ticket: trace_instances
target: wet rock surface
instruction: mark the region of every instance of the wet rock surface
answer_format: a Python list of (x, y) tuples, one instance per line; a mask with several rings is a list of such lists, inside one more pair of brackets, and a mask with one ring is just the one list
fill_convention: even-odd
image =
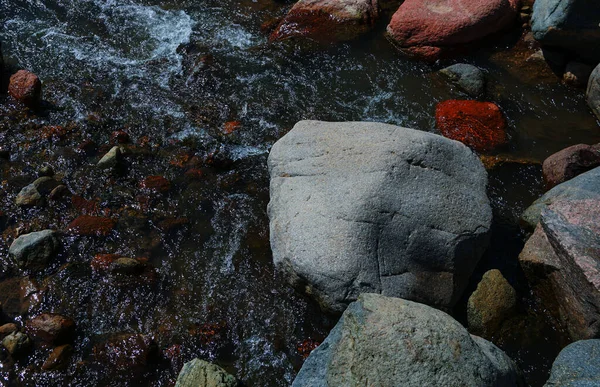
[(35, 232), (23, 235), (13, 241), (9, 249), (10, 256), (16, 261), (18, 266), (27, 269), (43, 269), (58, 252), (60, 245), (56, 230), (44, 230), (43, 231)]
[(75, 332), (75, 324), (74, 320), (68, 317), (57, 314), (48, 313), (44, 313), (29, 320), (25, 323), (25, 330), (32, 339), (45, 345), (59, 345), (68, 343), (72, 340)]
[[(462, 144), (434, 135), (394, 126), (368, 123), (329, 123), (303, 120), (274, 145), (269, 157), (269, 168), (271, 176), (271, 199), (268, 210), (274, 263), (285, 271), (293, 284), (304, 286), (327, 309), (340, 312), (361, 293), (371, 292), (411, 299), (445, 308), (451, 307), (461, 295), (470, 274), (487, 246), (491, 212), (485, 191), (487, 176), (478, 158)], [(466, 213), (463, 203), (470, 203)]]
[(177, 379), (175, 386), (178, 387), (194, 387), (198, 386), (215, 387), (233, 387), (238, 386), (237, 380), (220, 367), (199, 359), (194, 359), (184, 365)]
[(485, 75), (480, 69), (475, 66), (467, 64), (456, 64), (440, 70), (440, 73), (449, 79), (453, 83), (472, 97), (478, 97), (484, 94), (485, 90)]
[(595, 339), (593, 340), (582, 340), (571, 344), (563, 349), (553, 364), (549, 380), (545, 383), (545, 387), (566, 386), (580, 387), (592, 386), (600, 384), (600, 340)]
[(374, 26), (379, 16), (379, 5), (377, 0), (301, 0), (296, 3), (270, 36), (270, 40), (282, 40), (292, 38), (308, 38), (319, 41), (341, 41), (353, 39), (371, 30)]
[(315, 386), (348, 385), (369, 383), (379, 385), (405, 385), (414, 386), (431, 384), (451, 386), (469, 385), (486, 386), (514, 386), (523, 385), (519, 372), (510, 358), (490, 342), (468, 333), (459, 323), (443, 312), (423, 305), (400, 299), (371, 294), (363, 294), (345, 311), (340, 320), (323, 343), (311, 353), (294, 381), (293, 386)]
[(588, 83), (586, 96), (588, 105), (597, 117), (600, 119), (600, 65), (598, 65), (593, 71), (590, 76)]
[(493, 103), (487, 102), (456, 100), (450, 100), (439, 103), (436, 107), (436, 126), (443, 136), (459, 141), (479, 152), (484, 152), (493, 150), (508, 143), (507, 131), (507, 124), (503, 114), (498, 106)]
[(579, 144), (567, 148), (548, 157), (544, 162), (542, 166), (544, 179), (547, 189), (551, 189), (555, 186), (573, 178), (600, 165), (600, 145), (591, 145)]
[(8, 89), (8, 93), (17, 100), (30, 107), (37, 107), (41, 99), (42, 85), (38, 76), (27, 70), (19, 70), (18, 72), (11, 76)]

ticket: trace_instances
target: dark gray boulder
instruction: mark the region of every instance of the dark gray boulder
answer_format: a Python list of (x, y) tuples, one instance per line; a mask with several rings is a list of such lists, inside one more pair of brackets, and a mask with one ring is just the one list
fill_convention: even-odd
[(570, 51), (588, 60), (596, 62), (600, 60), (600, 2), (593, 0), (536, 0), (533, 6), (532, 23), (532, 29), (535, 39), (548, 46), (560, 47), (565, 50)]
[(479, 97), (485, 92), (485, 75), (478, 67), (468, 64), (456, 64), (440, 70), (440, 73), (446, 77), (466, 93), (473, 97)]
[(550, 377), (544, 387), (595, 387), (600, 385), (600, 340), (595, 339), (593, 340), (584, 340), (575, 342), (569, 345), (562, 350), (554, 362), (552, 368)]
[(21, 236), (14, 240), (9, 249), (9, 254), (16, 262), (19, 267), (30, 269), (43, 269), (46, 265), (56, 254), (59, 248), (59, 241), (55, 230), (44, 230), (42, 231), (29, 233)]
[(302, 121), (274, 145), (268, 159), (271, 199), (268, 208), (271, 244), (275, 264), (284, 270), (292, 284), (304, 289), (318, 300), (325, 309), (339, 313), (361, 293), (370, 292), (409, 299), (442, 308), (450, 308), (461, 295), (474, 268), (488, 245), (492, 213), (486, 193), (487, 173), (477, 156), (463, 144), (434, 134), (384, 124), (359, 122), (331, 123), (315, 121)]
[(589, 78), (586, 95), (587, 102), (589, 106), (597, 117), (600, 119), (600, 65), (598, 65), (593, 71)]
[(358, 386), (479, 386), (522, 386), (522, 379), (518, 370), (509, 357), (493, 344), (476, 336), (470, 335), (464, 327), (447, 314), (434, 308), (397, 298), (392, 298), (374, 294), (363, 294), (348, 307), (325, 341), (310, 354), (293, 383), (293, 387)]

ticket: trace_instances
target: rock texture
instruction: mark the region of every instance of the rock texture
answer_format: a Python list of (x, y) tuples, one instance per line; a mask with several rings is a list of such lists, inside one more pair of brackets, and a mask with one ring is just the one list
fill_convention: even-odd
[(405, 0), (394, 15), (387, 29), (388, 34), (398, 45), (402, 50), (411, 55), (427, 60), (435, 60), (462, 45), (473, 42), (509, 26), (516, 21), (519, 0), (475, 0), (471, 1), (451, 0), (430, 0), (426, 2), (419, 0)]
[(467, 317), (470, 332), (486, 338), (492, 338), (498, 332), (502, 325), (511, 315), (515, 311), (517, 301), (516, 292), (513, 288), (503, 276), (499, 270), (495, 269), (485, 273), (476, 290), (471, 296), (468, 301), (467, 308)]
[(47, 264), (56, 254), (60, 246), (55, 230), (42, 230), (44, 231), (35, 232), (23, 235), (14, 240), (9, 249), (9, 255), (13, 257), (19, 267), (30, 269), (43, 269)]
[(325, 309), (340, 312), (361, 293), (370, 292), (410, 299), (444, 308), (451, 307), (461, 295), (471, 273), (488, 244), (492, 214), (486, 193), (487, 175), (481, 163), (473, 152), (460, 143), (432, 134), (385, 124), (352, 122), (334, 123), (302, 121), (274, 145), (268, 159), (271, 180), (268, 212), (270, 219), (270, 233), (274, 262), (287, 273), (292, 284), (303, 287), (318, 300)]
[(200, 386), (207, 387), (234, 387), (238, 385), (237, 381), (234, 377), (218, 366), (196, 358), (188, 363), (185, 363), (179, 374), (175, 387), (196, 387)]
[(547, 190), (559, 184), (571, 179), (580, 174), (596, 167), (600, 165), (600, 144), (596, 145), (592, 145), (578, 144), (562, 150), (548, 157), (543, 163), (543, 175)]
[(26, 322), (25, 330), (34, 341), (42, 343), (46, 345), (58, 345), (67, 343), (71, 341), (74, 335), (75, 329), (75, 323), (73, 319), (58, 314), (50, 313), (43, 313)]
[(546, 309), (563, 323), (574, 340), (598, 337), (600, 333), (600, 321), (598, 311), (600, 311), (600, 226), (597, 221), (600, 214), (600, 199), (561, 199), (546, 206), (542, 211), (539, 224), (534, 233), (527, 242), (519, 258), (522, 268), (536, 295), (542, 300)]
[(586, 340), (578, 341), (569, 345), (562, 350), (554, 362), (549, 379), (544, 387), (557, 387), (561, 386), (572, 387), (591, 387), (600, 385), (600, 340)]
[(377, 0), (301, 0), (296, 3), (270, 36), (270, 40), (282, 40), (292, 38), (308, 38), (319, 41), (338, 41), (351, 40), (373, 28), (379, 15), (379, 6)]
[(574, 178), (558, 185), (547, 192), (540, 198), (533, 203), (522, 215), (521, 220), (524, 227), (533, 230), (539, 222), (541, 213), (544, 208), (556, 201), (564, 199), (572, 200), (585, 199), (596, 199), (600, 198), (600, 167), (597, 167)]
[(545, 45), (558, 47), (576, 54), (591, 61), (600, 61), (600, 55), (600, 29), (599, 25), (600, 17), (600, 3), (593, 0), (536, 0), (533, 6), (532, 23), (532, 30), (536, 39)]
[(589, 78), (587, 90), (586, 95), (587, 102), (590, 107), (596, 116), (600, 119), (600, 63), (593, 71)]
[(446, 77), (462, 90), (471, 96), (476, 97), (480, 96), (484, 93), (486, 80), (483, 72), (475, 66), (468, 64), (459, 63), (440, 70), (440, 73)]
[(30, 107), (36, 107), (39, 103), (41, 99), (42, 84), (38, 77), (33, 73), (26, 70), (19, 70), (17, 73), (13, 74), (10, 78), (8, 91), (11, 96), (17, 100)]
[(448, 100), (438, 104), (436, 108), (436, 126), (440, 131), (443, 136), (459, 141), (479, 152), (484, 152), (492, 150), (507, 143), (508, 139), (506, 132), (507, 125), (504, 117), (499, 107), (493, 103), (489, 102), (482, 102), (467, 100)]
[(7, 349), (10, 354), (14, 356), (18, 355), (22, 355), (30, 349), (32, 343), (28, 336), (20, 332), (14, 332), (2, 339), (2, 345)]
[(293, 383), (294, 387), (347, 386), (496, 386), (517, 386), (522, 384), (518, 371), (512, 361), (498, 348), (486, 340), (470, 335), (460, 324), (445, 313), (427, 306), (400, 299), (371, 294), (362, 294), (358, 300), (350, 305), (324, 342), (310, 354)]

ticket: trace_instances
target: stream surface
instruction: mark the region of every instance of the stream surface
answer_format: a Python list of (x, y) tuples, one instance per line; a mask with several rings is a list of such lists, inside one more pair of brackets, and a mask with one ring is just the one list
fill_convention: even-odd
[[(198, 357), (218, 363), (249, 386), (289, 386), (303, 360), (298, 347), (307, 340), (322, 341), (336, 321), (284, 283), (272, 266), (268, 236), (268, 177), (266, 159), (271, 145), (301, 119), (380, 121), (435, 133), (434, 105), (446, 99), (466, 98), (433, 73), (451, 62), (429, 65), (404, 59), (383, 36), (385, 19), (374, 33), (358, 41), (322, 47), (289, 43), (269, 43), (260, 25), (284, 14), (292, 3), (269, 0), (150, 0), (0, 0), (0, 40), (7, 65), (32, 70), (44, 81), (43, 112), (18, 118), (9, 99), (0, 95), (0, 144), (11, 151), (11, 167), (1, 167), (0, 209), (6, 214), (0, 228), (6, 234), (17, 226), (62, 229), (83, 211), (64, 204), (26, 210), (15, 207), (14, 197), (42, 165), (50, 164), (72, 192), (96, 204), (86, 212), (119, 218), (117, 228), (105, 238), (65, 236), (59, 260), (43, 273), (19, 273), (8, 266), (6, 236), (0, 242), (0, 282), (27, 275), (38, 284), (38, 301), (28, 306), (27, 315), (50, 311), (74, 317), (77, 325), (74, 360), (65, 372), (37, 372), (27, 365), (42, 363), (48, 352), (37, 351), (8, 370), (0, 367), (0, 385), (14, 383), (31, 386), (153, 385), (169, 386), (177, 375), (165, 359), (135, 376), (108, 372), (109, 365), (93, 360), (94, 346), (116, 332), (151, 334), (162, 351), (178, 344), (183, 362)], [(460, 60), (480, 66), (488, 77), (487, 99), (500, 105), (510, 124), (510, 144), (500, 153), (539, 163), (549, 155), (572, 144), (600, 142), (598, 124), (585, 103), (584, 92), (553, 82), (525, 82), (510, 63), (495, 60), (497, 53), (510, 47), (516, 39), (509, 37)], [(474, 281), (487, 269), (498, 266), (523, 294), (516, 258), (524, 241), (518, 226), (518, 215), (543, 192), (539, 164), (510, 164), (490, 171), (490, 192), (495, 214), (493, 244), (475, 273)], [(531, 385), (542, 385), (554, 356), (563, 344), (551, 325), (535, 331), (519, 325), (523, 332), (497, 342), (521, 365)], [(147, 258), (155, 271), (138, 280), (122, 281), (95, 273), (88, 263), (100, 252)], [(131, 153), (126, 173), (108, 177), (94, 167), (116, 130), (125, 130), (142, 150)], [(30, 139), (34, 126), (68, 124), (75, 128), (73, 136), (45, 142)], [(163, 175), (173, 183), (167, 195), (142, 193), (138, 182), (150, 175)], [(92, 141), (100, 147), (90, 154), (75, 151), (81, 142)], [(196, 166), (193, 160), (210, 158), (217, 154), (222, 164)], [(191, 179), (183, 173), (193, 167), (201, 171), (203, 179)], [(523, 300), (525, 314), (535, 314), (535, 300)], [(226, 121), (238, 127), (230, 136), (222, 132)]]

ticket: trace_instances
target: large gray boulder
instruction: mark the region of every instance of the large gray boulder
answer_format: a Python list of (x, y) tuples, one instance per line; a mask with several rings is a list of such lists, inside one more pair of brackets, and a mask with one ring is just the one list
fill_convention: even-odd
[(487, 175), (478, 157), (463, 144), (433, 134), (385, 124), (357, 122), (333, 123), (314, 121), (302, 121), (274, 145), (268, 159), (271, 180), (270, 185), (271, 200), (268, 207), (271, 244), (275, 264), (284, 270), (292, 284), (303, 288), (317, 299), (326, 310), (340, 312), (361, 293), (370, 292), (409, 299), (443, 308), (451, 307), (461, 295), (475, 266), (488, 245), (492, 213), (486, 193)]
[(600, 61), (600, 3), (596, 0), (536, 0), (533, 6), (532, 23), (532, 30), (535, 38), (544, 45), (558, 47), (572, 52), (591, 61)]
[(530, 230), (534, 230), (539, 221), (543, 209), (555, 202), (561, 200), (600, 199), (600, 167), (597, 167), (572, 179), (558, 185), (551, 189), (538, 199), (529, 207), (524, 212), (521, 217), (521, 221), (524, 227)]
[(593, 71), (589, 78), (586, 96), (588, 104), (596, 116), (600, 119), (600, 63)]
[(43, 269), (46, 265), (56, 254), (60, 246), (56, 231), (52, 230), (44, 230), (42, 231), (29, 233), (21, 236), (14, 240), (9, 249), (9, 255), (13, 257), (19, 267), (29, 269)]
[(600, 339), (578, 341), (569, 345), (563, 349), (553, 363), (550, 377), (544, 387), (592, 387), (600, 385)]
[(185, 363), (178, 376), (175, 387), (234, 387), (238, 385), (237, 380), (220, 367), (211, 363), (196, 358), (189, 362)]
[(349, 306), (324, 342), (310, 354), (293, 383), (294, 387), (357, 386), (475, 386), (479, 387), (494, 386), (515, 386), (523, 384), (520, 374), (511, 359), (493, 344), (476, 336), (470, 335), (462, 325), (445, 313), (427, 306), (400, 299), (373, 294), (364, 294)]

